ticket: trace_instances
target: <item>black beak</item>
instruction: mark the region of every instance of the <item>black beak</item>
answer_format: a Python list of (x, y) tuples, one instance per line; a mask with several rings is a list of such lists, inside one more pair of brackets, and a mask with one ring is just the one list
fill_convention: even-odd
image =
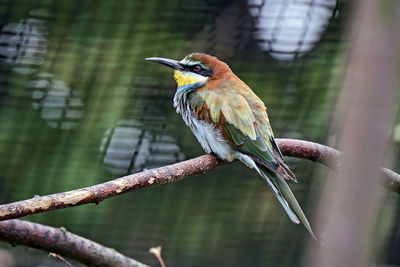
[(184, 68), (180, 63), (180, 62), (175, 60), (163, 58), (157, 57), (151, 57), (149, 58), (145, 58), (146, 60), (151, 61), (165, 65), (171, 68), (179, 71), (183, 71), (184, 69)]

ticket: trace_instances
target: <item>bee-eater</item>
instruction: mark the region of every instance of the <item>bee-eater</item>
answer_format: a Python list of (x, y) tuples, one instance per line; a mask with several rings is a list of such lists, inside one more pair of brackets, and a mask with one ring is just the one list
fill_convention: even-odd
[(174, 97), (174, 106), (177, 112), (181, 114), (185, 123), (192, 131), (203, 148), (208, 153), (214, 153), (220, 158), (229, 162), (238, 159), (250, 168), (254, 168), (267, 183), (292, 221), (297, 224), (301, 222), (313, 237), (316, 238), (305, 215), (285, 180), (297, 181), (294, 174), (285, 163), (281, 152), (275, 141), (264, 103), (246, 84), (233, 73), (228, 65), (215, 57), (201, 53), (194, 53), (187, 56), (181, 61), (157, 57), (145, 58), (147, 60), (163, 64), (175, 70), (174, 77), (177, 83), (177, 90)]

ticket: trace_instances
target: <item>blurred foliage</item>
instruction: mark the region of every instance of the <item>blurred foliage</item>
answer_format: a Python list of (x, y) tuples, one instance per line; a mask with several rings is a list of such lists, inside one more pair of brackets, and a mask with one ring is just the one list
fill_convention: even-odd
[[(0, 159), (1, 203), (78, 188), (103, 182), (124, 174), (171, 163), (203, 153), (195, 138), (171, 105), (176, 86), (171, 71), (145, 61), (144, 57), (157, 56), (179, 59), (194, 51), (208, 52), (228, 62), (235, 72), (265, 101), (276, 137), (296, 138), (327, 143), (340, 82), (344, 23), (347, 6), (334, 0), (308, 1), (309, 12), (324, 11), (324, 20), (313, 26), (314, 16), (304, 18), (303, 32), (312, 27), (321, 27), (305, 50), (286, 51), (290, 57), (277, 57), (275, 49), (289, 40), (282, 37), (266, 40), (263, 31), (263, 21), (268, 21), (268, 12), (253, 12), (267, 6), (269, 1), (214, 1), (184, 0), (110, 1), (0, 0), (1, 33), (0, 38)], [(303, 227), (292, 224), (256, 173), (237, 162), (202, 176), (193, 177), (177, 183), (144, 189), (105, 201), (98, 206), (90, 205), (31, 216), (29, 220), (53, 226), (62, 226), (73, 232), (94, 240), (148, 264), (156, 264), (156, 259), (147, 252), (151, 246), (162, 245), (164, 261), (170, 266), (295, 266), (300, 264), (308, 236)], [(314, 196), (322, 182), (315, 164), (294, 159), (286, 159), (301, 182), (290, 186), (311, 219)], [(18, 266), (46, 261), (23, 251), (10, 249), (12, 253), (25, 255), (16, 259)], [(392, 229), (390, 217), (384, 237)]]

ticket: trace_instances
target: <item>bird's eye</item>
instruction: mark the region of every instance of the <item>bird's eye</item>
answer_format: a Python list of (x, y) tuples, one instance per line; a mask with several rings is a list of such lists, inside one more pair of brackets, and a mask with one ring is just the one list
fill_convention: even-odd
[(194, 67), (193, 65), (193, 70), (196, 71), (196, 72), (201, 70), (201, 67), (199, 65), (195, 65)]

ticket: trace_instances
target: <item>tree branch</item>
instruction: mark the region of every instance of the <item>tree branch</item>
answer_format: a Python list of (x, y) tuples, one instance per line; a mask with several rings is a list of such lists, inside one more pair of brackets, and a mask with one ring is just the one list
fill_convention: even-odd
[[(52, 210), (59, 209), (91, 203), (98, 203), (105, 199), (134, 190), (159, 184), (170, 183), (192, 175), (203, 174), (221, 165), (226, 164), (226, 162), (219, 160), (215, 155), (204, 155), (199, 157), (174, 164), (129, 175), (104, 183), (91, 186), (75, 190), (44, 196), (36, 196), (30, 199), (20, 201), (7, 204), (0, 205), (0, 220), (11, 219)], [(330, 167), (336, 167), (340, 160), (340, 152), (324, 145), (306, 141), (290, 139), (276, 139), (277, 143), (281, 150), (283, 155), (293, 157), (308, 159)], [(400, 194), (400, 175), (388, 169), (383, 169), (383, 183), (391, 190)]]
[(0, 240), (16, 245), (23, 245), (59, 254), (89, 266), (120, 267), (146, 267), (146, 265), (125, 256), (110, 248), (105, 247), (95, 242), (69, 232), (63, 228), (55, 228), (31, 222), (20, 220), (7, 220), (0, 223)]

